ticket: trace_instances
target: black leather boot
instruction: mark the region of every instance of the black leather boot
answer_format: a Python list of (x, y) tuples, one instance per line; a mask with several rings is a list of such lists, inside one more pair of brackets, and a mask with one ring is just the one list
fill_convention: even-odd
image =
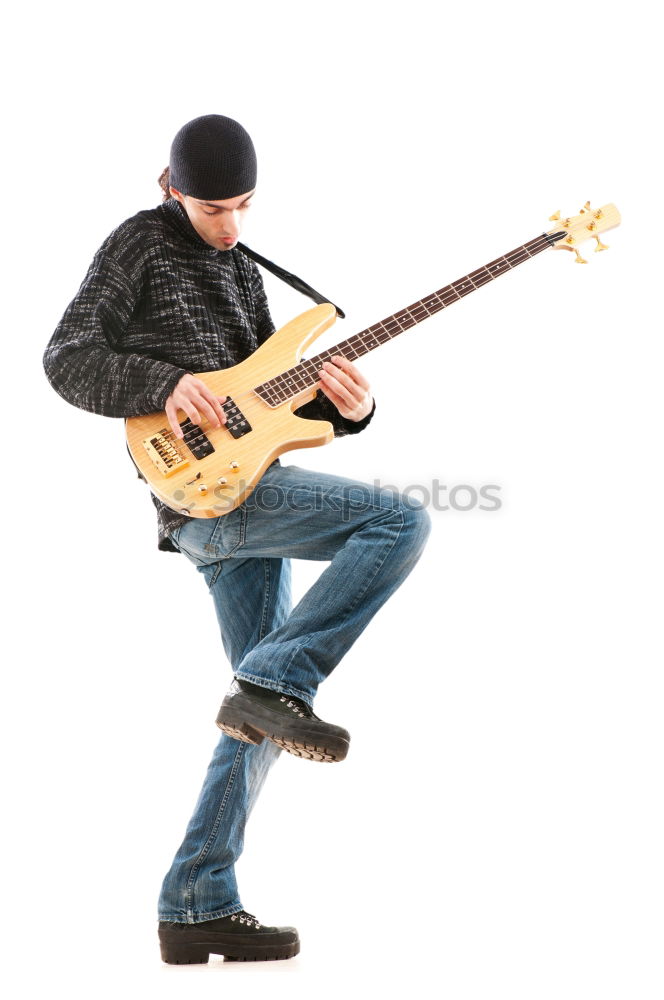
[(262, 926), (255, 917), (244, 910), (230, 916), (191, 924), (160, 921), (158, 929), (162, 961), (171, 964), (200, 964), (208, 962), (210, 954), (222, 955), (227, 959), (246, 961), (288, 959), (299, 954), (300, 944), (297, 930), (293, 927)]
[(290, 753), (303, 758), (325, 762), (341, 761), (346, 757), (351, 737), (347, 730), (319, 719), (304, 701), (295, 697), (272, 691), (242, 680), (235, 679), (222, 703), (216, 722), (218, 727), (236, 739), (259, 745), (266, 737)]

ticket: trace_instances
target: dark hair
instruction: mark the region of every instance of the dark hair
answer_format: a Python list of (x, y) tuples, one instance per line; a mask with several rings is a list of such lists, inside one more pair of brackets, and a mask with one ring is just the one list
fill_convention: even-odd
[(166, 166), (159, 177), (158, 182), (163, 192), (163, 201), (167, 201), (172, 197), (169, 190), (170, 170), (169, 166)]

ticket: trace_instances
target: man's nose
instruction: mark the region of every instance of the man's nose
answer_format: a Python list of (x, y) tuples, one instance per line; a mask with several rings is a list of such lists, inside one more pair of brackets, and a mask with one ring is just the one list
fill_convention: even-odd
[(240, 230), (240, 220), (238, 211), (225, 213), (223, 229), (226, 236), (231, 237), (239, 236)]

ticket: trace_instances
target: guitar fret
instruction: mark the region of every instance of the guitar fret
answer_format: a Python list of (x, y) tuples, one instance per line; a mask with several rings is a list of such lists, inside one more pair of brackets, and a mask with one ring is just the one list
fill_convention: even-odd
[(390, 336), (387, 330), (382, 330), (378, 324), (378, 329), (374, 326), (369, 329), (362, 336), (358, 336), (357, 346), (361, 354), (365, 354), (370, 349), (367, 345), (373, 340), (376, 347), (380, 344), (384, 344), (386, 339), (389, 340)]
[(466, 277), (453, 283), (454, 290), (462, 297), (475, 290), (474, 286), (472, 284)]
[(431, 300), (436, 300), (432, 303), (434, 308), (429, 310), (433, 314), (441, 309), (445, 307), (445, 303), (441, 301), (440, 297), (438, 293), (434, 292), (427, 296), (422, 301), (426, 308), (430, 309), (427, 303)]
[(355, 359), (383, 344), (454, 302), (460, 299), (555, 243), (564, 233), (540, 235), (527, 243), (473, 271), (463, 277), (415, 302), (359, 333), (311, 358), (302, 361), (293, 367), (258, 386), (255, 390), (269, 405), (277, 405), (316, 384), (321, 364), (336, 355)]
[(523, 246), (509, 253), (506, 258), (511, 267), (515, 265), (512, 263), (512, 258), (517, 258), (515, 264), (518, 264), (522, 262), (530, 256)]
[[(390, 334), (381, 324), (377, 324), (366, 332), (379, 344), (385, 343), (386, 341), (390, 339)], [(362, 338), (361, 343), (364, 343), (364, 338)]]
[(470, 273), (469, 277), (477, 287), (479, 287), (491, 280), (494, 277), (488, 272), (486, 267), (482, 267)]

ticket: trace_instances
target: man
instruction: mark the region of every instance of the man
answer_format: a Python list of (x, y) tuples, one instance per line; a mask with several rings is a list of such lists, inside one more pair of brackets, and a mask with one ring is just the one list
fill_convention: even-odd
[[(183, 841), (163, 882), (158, 907), (162, 959), (172, 963), (207, 962), (210, 953), (245, 959), (287, 959), (300, 951), (295, 928), (264, 926), (242, 908), (233, 867), (242, 850), (246, 821), (268, 772), (282, 750), (317, 761), (343, 760), (351, 738), (344, 728), (320, 720), (311, 710), (316, 690), (417, 562), (431, 527), (424, 508), (391, 491), (273, 461), (245, 503), (219, 518), (196, 519), (177, 513), (152, 496), (157, 511), (159, 549), (182, 552), (200, 571), (214, 600), (223, 644), (235, 676), (216, 719), (222, 733)], [(44, 355), (45, 370), (53, 387), (70, 403), (107, 416), (126, 417), (164, 410), (175, 433), (180, 434), (179, 411), (196, 423), (219, 427), (226, 421), (222, 403), (195, 374), (239, 364), (274, 332), (260, 272), (236, 244), (256, 186), (256, 155), (250, 136), (240, 124), (225, 116), (207, 115), (187, 123), (174, 137), (169, 166), (160, 180), (168, 197), (158, 208), (142, 211), (120, 225), (101, 245), (82, 285), (53, 334)], [(368, 426), (375, 409), (368, 382), (353, 363), (340, 356), (320, 372), (320, 393), (296, 411), (301, 416), (330, 420), (337, 436), (356, 433)], [(330, 563), (293, 610), (291, 603), (291, 557)]]

